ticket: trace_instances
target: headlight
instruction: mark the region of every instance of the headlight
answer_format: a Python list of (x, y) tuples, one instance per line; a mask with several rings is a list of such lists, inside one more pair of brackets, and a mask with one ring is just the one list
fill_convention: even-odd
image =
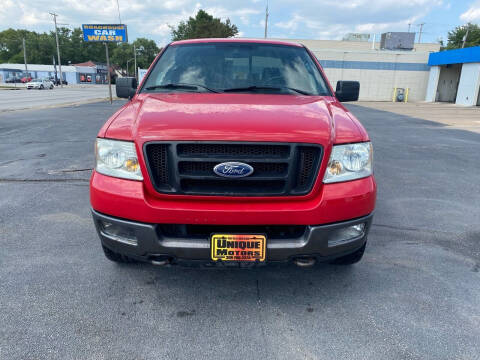
[(372, 174), (372, 162), (373, 150), (370, 142), (363, 142), (365, 143), (360, 143), (341, 145), (337, 145), (333, 147), (325, 174), (324, 179), (324, 183), (330, 183), (346, 181), (367, 177)]
[(134, 143), (132, 142), (121, 141), (97, 138), (95, 147), (96, 161), (95, 170), (100, 173), (109, 176), (135, 180), (143, 180)]

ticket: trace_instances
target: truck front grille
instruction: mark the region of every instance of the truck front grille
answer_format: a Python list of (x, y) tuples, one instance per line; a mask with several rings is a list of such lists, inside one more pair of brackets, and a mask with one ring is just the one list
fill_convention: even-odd
[[(303, 195), (310, 192), (317, 177), (323, 152), (321, 145), (286, 143), (250, 143), (181, 142), (149, 142), (144, 145), (144, 153), (148, 169), (153, 185), (158, 192), (173, 194), (213, 196), (280, 196)], [(212, 170), (217, 164), (230, 161), (246, 163), (254, 168), (253, 174), (247, 177), (239, 178), (226, 178), (216, 175)]]

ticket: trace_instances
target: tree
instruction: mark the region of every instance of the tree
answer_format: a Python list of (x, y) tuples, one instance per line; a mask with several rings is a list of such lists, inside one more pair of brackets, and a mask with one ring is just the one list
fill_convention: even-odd
[[(129, 70), (129, 73), (134, 73), (134, 64), (133, 60), (134, 56), (134, 44), (137, 52), (137, 66), (144, 69), (148, 68), (153, 61), (160, 50), (154, 41), (144, 38), (137, 38), (132, 44), (126, 43), (122, 43), (113, 50), (111, 57), (112, 63), (118, 64), (123, 69)], [(130, 69), (127, 69), (127, 61), (128, 61), (128, 68)]]
[(231, 23), (229, 19), (224, 22), (222, 22), (220, 18), (215, 18), (203, 10), (199, 10), (194, 18), (190, 17), (187, 22), (181, 21), (177, 28), (171, 27), (172, 39), (175, 41), (187, 39), (204, 38), (225, 38), (232, 37), (238, 34), (237, 26)]
[[(27, 53), (27, 62), (33, 64), (52, 64), (53, 58), (57, 59), (55, 32), (45, 33), (39, 33), (23, 30), (8, 29), (0, 32), (0, 63), (23, 63), (23, 39), (25, 38)], [(81, 28), (76, 28), (72, 30), (64, 27), (59, 27), (58, 33), (61, 55), (62, 65), (81, 63), (90, 60), (105, 63), (106, 59), (105, 47), (103, 43), (97, 42), (84, 42)], [(160, 50), (157, 46), (154, 41), (144, 38), (139, 38), (134, 41), (137, 51), (137, 65), (142, 68), (148, 68), (151, 63)], [(134, 58), (133, 44), (123, 43), (108, 43), (109, 51), (112, 64), (117, 64), (125, 69), (128, 60)], [(132, 62), (131, 68), (133, 71), (133, 60)]]
[(134, 42), (137, 52), (137, 66), (146, 70), (151, 64), (160, 50), (154, 41), (144, 38), (137, 38)]
[(463, 39), (466, 34), (468, 29), (468, 35), (466, 40), (465, 47), (480, 46), (480, 26), (472, 23), (468, 23), (468, 24), (456, 27), (454, 30), (448, 32), (448, 40), (446, 48), (447, 50), (452, 49), (462, 48)]
[[(128, 61), (134, 57), (133, 49), (133, 45), (129, 43), (122, 43), (113, 50), (111, 57), (111, 62), (118, 65), (123, 69), (127, 69), (127, 61)], [(129, 61), (130, 65), (133, 61)]]

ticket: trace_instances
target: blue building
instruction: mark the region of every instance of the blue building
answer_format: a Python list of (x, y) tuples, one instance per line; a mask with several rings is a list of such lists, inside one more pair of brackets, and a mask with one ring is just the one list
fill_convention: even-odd
[[(107, 74), (106, 66), (85, 64), (87, 66), (81, 66), (84, 64), (79, 64), (75, 66), (62, 66), (62, 79), (69, 84), (95, 84), (97, 83), (102, 84), (106, 83)], [(6, 63), (4, 64), (0, 64), (0, 84), (5, 83), (7, 79), (14, 77), (21, 77), (25, 76), (25, 64), (12, 64)], [(53, 65), (27, 64), (28, 73), (30, 77), (39, 79), (55, 77), (55, 68)], [(57, 65), (57, 78), (59, 75), (59, 68)]]
[(426, 95), (426, 101), (431, 102), (449, 102), (466, 106), (480, 106), (480, 46), (467, 48), (437, 52), (430, 54), (428, 64), (430, 68), (429, 78)]

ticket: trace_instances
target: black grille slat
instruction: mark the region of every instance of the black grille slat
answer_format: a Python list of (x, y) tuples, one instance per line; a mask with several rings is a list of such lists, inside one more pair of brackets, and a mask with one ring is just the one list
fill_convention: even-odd
[[(213, 173), (213, 169), (218, 162), (181, 161), (178, 167), (180, 175), (193, 175), (210, 176), (214, 177), (217, 176)], [(288, 163), (261, 163), (247, 162), (254, 168), (254, 172), (250, 178), (261, 176), (282, 177), (286, 175), (288, 171)]]
[(159, 224), (157, 230), (162, 237), (177, 238), (200, 239), (208, 239), (214, 233), (220, 233), (240, 234), (244, 233), (253, 234), (265, 234), (268, 239), (294, 239), (302, 237), (305, 233), (307, 227), (303, 225), (204, 225), (182, 224)]
[(200, 156), (203, 157), (244, 157), (261, 158), (265, 157), (280, 158), (288, 158), (290, 154), (290, 147), (283, 145), (232, 144), (206, 143), (190, 143), (188, 144), (179, 144), (177, 148), (178, 156), (183, 157), (183, 156), (192, 157)]
[[(162, 193), (216, 196), (278, 196), (303, 195), (310, 192), (317, 177), (323, 152), (320, 145), (285, 143), (260, 143), (176, 142), (152, 142), (145, 144), (144, 149), (148, 169), (155, 189)], [(253, 167), (254, 171), (250, 176), (242, 178), (230, 178), (222, 177), (214, 173), (213, 168), (220, 163), (229, 161), (247, 163)]]
[(150, 168), (151, 173), (154, 182), (157, 187), (169, 187), (169, 182), (168, 157), (168, 144), (155, 144), (155, 146), (149, 146), (147, 152), (147, 157)]
[(316, 157), (318, 152), (316, 148), (308, 147), (300, 147), (299, 154), (300, 154), (299, 169), (297, 179), (297, 184), (299, 187), (303, 187), (309, 184), (310, 180), (310, 176), (314, 168), (316, 161)]
[(262, 194), (267, 193), (280, 194), (283, 192), (285, 185), (285, 181), (281, 180), (257, 180), (251, 179), (244, 181), (240, 179), (233, 180), (223, 179), (214, 180), (209, 178), (208, 180), (192, 179), (181, 179), (181, 187), (186, 193), (205, 194), (211, 194), (233, 196), (240, 194), (243, 195), (258, 195), (260, 189)]

